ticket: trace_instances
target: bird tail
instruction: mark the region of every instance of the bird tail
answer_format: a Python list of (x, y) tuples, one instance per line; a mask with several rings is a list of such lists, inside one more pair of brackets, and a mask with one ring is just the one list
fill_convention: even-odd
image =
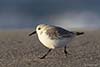
[(76, 32), (76, 35), (83, 35), (85, 33), (83, 32)]

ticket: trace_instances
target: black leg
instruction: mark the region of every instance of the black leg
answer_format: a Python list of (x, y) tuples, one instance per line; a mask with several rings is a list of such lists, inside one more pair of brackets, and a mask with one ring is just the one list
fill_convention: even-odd
[(69, 54), (66, 49), (66, 45), (64, 48), (65, 57), (66, 55), (66, 58), (68, 54)]
[(44, 59), (49, 53), (52, 49), (49, 49), (47, 53), (45, 55), (40, 58), (40, 59)]

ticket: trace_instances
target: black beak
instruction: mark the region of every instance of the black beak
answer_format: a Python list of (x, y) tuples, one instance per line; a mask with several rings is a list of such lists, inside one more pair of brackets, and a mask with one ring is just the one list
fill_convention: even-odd
[(36, 33), (36, 31), (35, 31), (31, 33), (28, 35), (30, 36)]

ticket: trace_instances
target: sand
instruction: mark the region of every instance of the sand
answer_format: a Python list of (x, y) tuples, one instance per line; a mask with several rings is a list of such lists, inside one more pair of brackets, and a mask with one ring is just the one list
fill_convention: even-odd
[(36, 35), (29, 37), (28, 34), (33, 30), (12, 30), (10, 31), (0, 31), (0, 67), (100, 67), (100, 32), (99, 30), (93, 31), (85, 31), (85, 35), (80, 36), (75, 38), (74, 39), (69, 45), (68, 43), (68, 47), (67, 49), (70, 54), (70, 55), (67, 56), (67, 57), (64, 55), (63, 48), (58, 48), (51, 51), (48, 56), (44, 59), (39, 59), (39, 57), (43, 56), (47, 51), (48, 49), (41, 44), (38, 39)]

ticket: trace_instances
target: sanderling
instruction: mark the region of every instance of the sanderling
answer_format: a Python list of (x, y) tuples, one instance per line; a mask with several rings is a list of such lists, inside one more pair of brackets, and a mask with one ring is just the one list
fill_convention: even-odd
[(68, 53), (66, 49), (68, 43), (76, 36), (84, 34), (84, 32), (75, 32), (66, 30), (63, 28), (56, 26), (44, 24), (39, 24), (38, 26), (37, 24), (36, 31), (33, 32), (28, 35), (30, 36), (36, 33), (37, 33), (38, 37), (40, 41), (45, 47), (49, 48), (48, 52), (43, 56), (39, 59), (41, 59), (45, 58), (52, 49), (64, 47), (64, 52), (67, 57), (67, 55)]

